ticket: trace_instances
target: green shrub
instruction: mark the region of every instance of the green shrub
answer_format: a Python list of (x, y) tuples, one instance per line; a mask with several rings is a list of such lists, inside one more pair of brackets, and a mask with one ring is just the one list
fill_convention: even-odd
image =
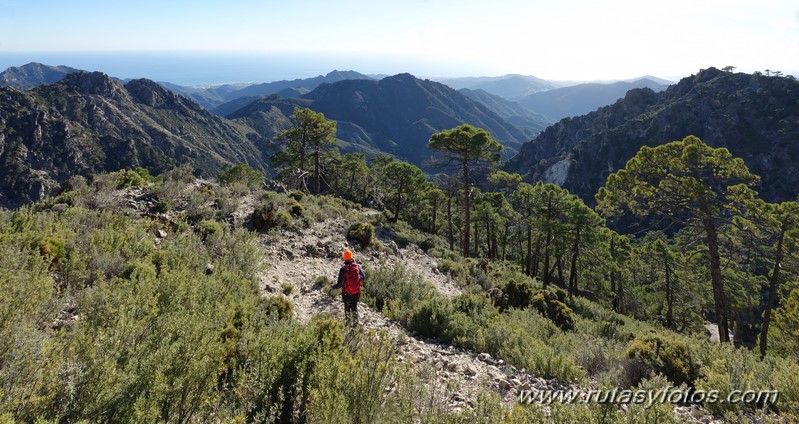
[(390, 385), (396, 384), (396, 376), (400, 370), (395, 361), (393, 343), (385, 332), (375, 334), (371, 333), (350, 333), (343, 344), (335, 354), (320, 356), (318, 365), (310, 382), (308, 409), (309, 422), (330, 423), (367, 423), (392, 421), (395, 419), (394, 402), (386, 402), (386, 394), (391, 392)]
[(149, 182), (141, 175), (133, 170), (122, 170), (117, 173), (116, 180), (117, 188), (137, 187), (146, 185)]
[(289, 197), (295, 201), (298, 202), (302, 201), (303, 197), (304, 197), (304, 193), (300, 191), (291, 191), (293, 192), (289, 193)]
[(676, 337), (661, 333), (655, 333), (640, 336), (632, 341), (626, 353), (628, 358), (637, 360), (656, 373), (662, 374), (676, 385), (684, 384), (693, 385), (699, 374), (699, 367), (694, 361), (687, 345)]
[(574, 330), (574, 320), (572, 311), (568, 306), (558, 299), (557, 294), (552, 291), (543, 289), (536, 292), (530, 300), (530, 305), (545, 317), (549, 319), (564, 331)]
[(280, 320), (289, 319), (293, 316), (293, 305), (289, 300), (282, 296), (271, 296), (269, 297), (261, 298), (261, 307), (267, 316), (273, 317)]
[(171, 208), (171, 202), (168, 200), (160, 200), (156, 203), (155, 210), (159, 213), (164, 213), (168, 212)]
[(251, 189), (258, 188), (263, 183), (264, 175), (262, 172), (257, 170), (246, 164), (239, 164), (225, 169), (220, 172), (217, 177), (218, 180), (223, 183), (229, 185), (236, 183), (241, 183)]
[(625, 344), (611, 340), (601, 339), (597, 339), (592, 336), (583, 334), (575, 334), (576, 347), (571, 351), (571, 355), (574, 359), (575, 363), (587, 371), (589, 375), (597, 375), (611, 371), (617, 367), (625, 352)]
[(347, 232), (346, 237), (347, 239), (354, 240), (358, 241), (362, 248), (368, 247), (371, 243), (374, 235), (374, 228), (371, 224), (367, 223), (355, 223), (350, 226)]
[(121, 170), (115, 174), (116, 188), (140, 187), (160, 180), (160, 178), (151, 176), (149, 172), (150, 171), (145, 168), (140, 167), (134, 170)]
[(508, 328), (505, 340), (500, 345), (497, 354), (509, 363), (521, 368), (525, 368), (528, 372), (548, 378), (557, 378), (570, 381), (583, 377), (585, 373), (575, 363), (572, 357), (566, 352), (559, 352), (544, 341), (534, 337), (529, 333), (525, 332), (522, 327)]
[(401, 315), (393, 315), (383, 311), (389, 318), (400, 319), (415, 305), (431, 296), (436, 291), (430, 283), (423, 281), (421, 277), (409, 271), (401, 263), (392, 267), (384, 266), (375, 267), (377, 269), (366, 268), (365, 271), (367, 275), (366, 288), (363, 301), (381, 312), (390, 301), (394, 301), (395, 311)]
[[(685, 421), (674, 413), (674, 404), (667, 402), (655, 402), (651, 405), (631, 403), (628, 408), (626, 416), (626, 422), (632, 423), (655, 424), (684, 423)], [(674, 387), (664, 376), (656, 375), (651, 378), (643, 380), (634, 390), (642, 390), (648, 393), (655, 393), (660, 390), (665, 390), (667, 394), (678, 390), (682, 393), (686, 393), (688, 389), (685, 385), (678, 387)]]
[[(786, 411), (794, 409), (796, 405), (791, 406), (791, 391), (793, 391), (794, 403), (797, 392), (796, 387), (797, 378), (796, 374), (789, 374), (793, 370), (799, 371), (799, 366), (791, 366), (785, 363), (780, 364), (780, 371), (775, 374), (775, 369), (779, 361), (775, 358), (766, 357), (762, 361), (756, 353), (745, 348), (737, 348), (729, 344), (712, 344), (706, 353), (706, 359), (701, 368), (702, 378), (698, 379), (697, 388), (705, 390), (717, 390), (720, 394), (720, 398), (726, 398), (728, 394), (735, 390), (745, 390), (760, 391), (777, 389), (781, 392), (776, 406), (782, 411), (784, 406)], [(757, 409), (765, 406), (761, 403), (752, 403), (747, 405), (740, 403), (718, 402), (706, 405), (707, 409), (715, 413), (737, 413), (745, 409)]]
[(525, 308), (530, 305), (533, 296), (539, 292), (531, 279), (511, 279), (506, 284), (503, 290), (506, 298), (508, 307)]
[(220, 238), (224, 233), (224, 228), (219, 222), (211, 220), (203, 220), (197, 224), (195, 230), (200, 236), (203, 241), (215, 240)]
[(773, 389), (778, 390), (780, 394), (778, 402), (776, 406), (782, 414), (789, 413), (799, 417), (799, 363), (789, 359), (777, 358), (771, 372), (769, 380)]
[(257, 231), (266, 232), (278, 226), (277, 216), (278, 208), (274, 202), (268, 202), (260, 205), (255, 208), (252, 215), (252, 225)]
[(468, 268), (464, 261), (460, 260), (456, 260), (445, 258), (438, 262), (438, 267), (439, 271), (443, 273), (448, 274), (454, 278), (464, 275), (468, 274)]
[(451, 300), (440, 295), (433, 295), (414, 307), (408, 315), (408, 328), (426, 336), (437, 338), (462, 348), (477, 350), (485, 350), (487, 342), (483, 328), (500, 317), (488, 298), (481, 294), (463, 294)]
[(302, 216), (304, 212), (305, 209), (303, 205), (302, 205), (296, 201), (292, 201), (291, 205), (290, 206), (290, 211), (292, 215), (298, 216)]
[(449, 323), (455, 311), (451, 302), (447, 299), (441, 296), (433, 296), (414, 306), (408, 318), (407, 327), (411, 330), (428, 337), (439, 338), (446, 334)]
[(325, 275), (321, 275), (316, 277), (313, 281), (312, 285), (313, 289), (318, 290), (323, 288), (326, 286), (331, 286), (333, 283), (332, 279), (329, 276)]
[(426, 253), (435, 248), (436, 244), (435, 239), (427, 237), (419, 243), (419, 248), (423, 250)]
[(276, 225), (281, 228), (289, 229), (294, 227), (294, 220), (289, 212), (285, 210), (279, 210), (276, 215)]

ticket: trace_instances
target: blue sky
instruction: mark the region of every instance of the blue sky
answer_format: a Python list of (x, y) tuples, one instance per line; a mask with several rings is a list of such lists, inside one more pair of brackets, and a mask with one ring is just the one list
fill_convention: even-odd
[[(690, 0), (653, 1), (615, 0), (596, 1), (580, 0), (427, 0), (229, 1), (0, 0), (0, 68), (40, 59), (62, 58), (64, 65), (78, 66), (79, 52), (193, 52), (194, 57), (223, 53), (228, 56), (273, 58), (276, 75), (292, 71), (299, 78), (328, 72), (334, 68), (389, 74), (408, 72), (428, 77), (494, 75), (517, 73), (552, 79), (590, 80), (631, 78), (648, 74), (666, 78), (688, 75), (706, 67), (733, 65), (745, 72), (768, 69), (799, 75), (799, 4), (794, 0)], [(179, 65), (181, 55), (162, 54)], [(95, 53), (96, 68), (102, 70), (102, 58)], [(43, 52), (71, 52), (49, 57)], [(149, 75), (114, 75), (124, 78)]]

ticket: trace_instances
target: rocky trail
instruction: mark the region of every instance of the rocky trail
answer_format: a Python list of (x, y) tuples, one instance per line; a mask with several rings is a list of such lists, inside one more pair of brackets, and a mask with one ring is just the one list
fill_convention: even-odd
[[(314, 315), (325, 312), (344, 320), (343, 308), (339, 296), (331, 296), (322, 290), (325, 285), (335, 281), (341, 264), (341, 252), (346, 248), (354, 248), (355, 260), (370, 267), (402, 265), (412, 273), (433, 284), (440, 293), (449, 296), (459, 295), (461, 291), (446, 274), (439, 272), (436, 259), (423, 253), (412, 245), (407, 248), (400, 248), (391, 240), (377, 234), (386, 247), (385, 253), (369, 249), (365, 252), (349, 244), (344, 235), (348, 224), (344, 218), (338, 218), (315, 224), (312, 228), (261, 234), (259, 241), (265, 251), (265, 257), (268, 265), (261, 275), (261, 286), (265, 293), (285, 295), (293, 304), (295, 317), (302, 322), (307, 322)], [(384, 330), (395, 344), (395, 356), (398, 362), (409, 363), (414, 366), (428, 366), (435, 371), (435, 381), (428, 382), (431, 386), (444, 388), (448, 409), (453, 412), (473, 407), (479, 391), (486, 390), (498, 393), (508, 406), (518, 401), (521, 391), (547, 391), (570, 390), (585, 393), (591, 388), (553, 379), (549, 380), (530, 374), (486, 353), (468, 352), (429, 338), (417, 336), (361, 302), (359, 306), (360, 322), (363, 328), (377, 331)], [(700, 409), (676, 406), (675, 413), (689, 422), (720, 422)]]
[[(448, 406), (454, 411), (471, 407), (480, 390), (488, 389), (498, 392), (508, 403), (518, 401), (519, 390), (567, 388), (564, 383), (537, 378), (486, 354), (465, 352), (437, 341), (410, 334), (398, 324), (361, 302), (359, 306), (360, 322), (364, 328), (377, 331), (384, 330), (395, 343), (395, 354), (397, 361), (430, 366), (435, 370), (437, 387), (449, 387)], [(304, 323), (314, 315), (325, 312), (343, 320), (343, 307), (338, 296), (332, 297), (322, 291), (324, 285), (316, 282), (327, 276), (326, 284), (335, 280), (342, 262), (340, 256), (343, 249), (350, 247), (344, 236), (346, 222), (342, 219), (328, 221), (313, 228), (262, 235), (260, 241), (266, 252), (268, 266), (262, 275), (262, 289), (271, 294), (283, 293), (293, 304), (296, 318)], [(439, 272), (436, 260), (411, 248), (399, 248), (391, 240), (382, 240), (391, 254), (372, 251), (364, 254), (355, 248), (355, 259), (370, 266), (394, 266), (400, 263), (410, 271), (433, 284), (440, 293), (450, 296), (459, 295), (460, 289), (451, 282), (448, 276)]]
[[(346, 230), (351, 222), (340, 217), (316, 223), (309, 228), (276, 231), (259, 235), (258, 242), (264, 252), (265, 268), (260, 275), (260, 286), (265, 295), (282, 295), (292, 302), (295, 318), (301, 322), (307, 322), (317, 314), (326, 313), (344, 320), (343, 306), (339, 297), (326, 293), (323, 288), (334, 281), (342, 264), (341, 253), (346, 248), (352, 249), (358, 262), (370, 269), (400, 265), (423, 281), (431, 283), (440, 294), (451, 297), (459, 295), (462, 290), (444, 273), (440, 272), (437, 259), (424, 253), (414, 245), (400, 249), (385, 229), (377, 229), (375, 236), (386, 247), (380, 250), (370, 249), (363, 250), (349, 243), (345, 238)], [(411, 365), (415, 370), (426, 366), (435, 377), (425, 382), (453, 413), (474, 407), (478, 394), (486, 390), (497, 393), (508, 406), (518, 402), (522, 391), (540, 392), (573, 391), (585, 399), (589, 390), (598, 388), (595, 381), (587, 387), (554, 379), (546, 379), (530, 374), (486, 353), (465, 351), (435, 340), (413, 334), (385, 316), (361, 302), (359, 306), (360, 324), (364, 330), (384, 331), (393, 342), (396, 361)], [(140, 189), (128, 188), (117, 192), (116, 202), (124, 204), (143, 215), (154, 207), (154, 200)], [(675, 406), (674, 411), (684, 422), (701, 423), (718, 423), (725, 422), (697, 407)], [(231, 217), (232, 225), (244, 225), (254, 208), (255, 200), (252, 196), (245, 196)], [(210, 182), (198, 180), (188, 188), (195, 189)], [(544, 405), (545, 412), (550, 409)]]

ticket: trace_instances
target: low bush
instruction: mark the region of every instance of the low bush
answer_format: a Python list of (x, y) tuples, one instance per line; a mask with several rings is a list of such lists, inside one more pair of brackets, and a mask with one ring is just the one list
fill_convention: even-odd
[(217, 179), (221, 182), (228, 185), (236, 183), (242, 184), (251, 189), (254, 189), (260, 187), (264, 180), (264, 175), (262, 171), (257, 170), (246, 164), (237, 164), (237, 165), (224, 169), (218, 174)]
[(157, 178), (153, 177), (146, 168), (139, 167), (135, 170), (122, 170), (118, 172), (116, 178), (117, 188), (137, 187), (144, 186), (150, 183), (157, 181)]
[(208, 241), (215, 240), (221, 238), (224, 233), (224, 228), (219, 222), (211, 220), (203, 220), (196, 225), (195, 230), (200, 236), (203, 241)]
[(534, 294), (530, 300), (530, 305), (542, 315), (549, 319), (564, 331), (574, 330), (574, 320), (572, 310), (564, 303), (560, 300), (555, 292), (548, 290), (539, 290)]
[(425, 336), (443, 339), (444, 334), (446, 334), (450, 321), (455, 311), (451, 302), (447, 299), (441, 296), (436, 296), (431, 297), (420, 303), (414, 306), (410, 314), (406, 325), (409, 329)]
[(503, 290), (506, 300), (506, 307), (525, 308), (530, 305), (534, 295), (538, 293), (536, 286), (531, 279), (514, 279), (507, 281)]
[(699, 365), (695, 363), (688, 345), (676, 337), (662, 333), (654, 333), (640, 336), (633, 340), (626, 352), (628, 358), (637, 360), (654, 372), (662, 374), (676, 385), (684, 384), (693, 385), (699, 374)]
[(289, 212), (285, 210), (279, 210), (276, 215), (276, 226), (280, 228), (290, 229), (294, 227), (294, 220)]
[(274, 202), (269, 202), (258, 205), (254, 210), (252, 214), (252, 225), (257, 231), (266, 232), (278, 226), (277, 216), (278, 208)]
[(394, 309), (399, 315), (386, 314), (389, 318), (405, 320), (407, 313), (412, 307), (436, 293), (434, 287), (429, 283), (423, 281), (421, 277), (409, 271), (401, 263), (392, 267), (384, 266), (378, 266), (373, 269), (369, 266), (364, 270), (367, 276), (363, 301), (381, 312), (390, 300), (394, 302)]
[(160, 200), (156, 203), (155, 208), (156, 212), (160, 213), (164, 213), (168, 212), (171, 208), (171, 202), (168, 200)]
[(267, 316), (273, 317), (280, 320), (293, 318), (293, 305), (289, 300), (282, 296), (269, 296), (261, 299), (261, 307)]
[(291, 204), (289, 208), (292, 215), (298, 216), (302, 216), (305, 210), (304, 206), (299, 203), (295, 200)]
[(368, 247), (372, 242), (374, 234), (374, 228), (371, 224), (367, 223), (356, 223), (351, 225), (347, 231), (346, 238), (350, 240), (354, 240), (358, 241), (361, 247), (364, 248)]

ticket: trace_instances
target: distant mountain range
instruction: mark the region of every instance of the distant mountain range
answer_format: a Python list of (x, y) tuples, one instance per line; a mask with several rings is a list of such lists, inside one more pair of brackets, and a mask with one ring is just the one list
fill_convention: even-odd
[(499, 96), (491, 94), (481, 89), (473, 90), (464, 88), (457, 91), (476, 101), (481, 103), (507, 121), (523, 130), (532, 137), (536, 135), (548, 126), (554, 122), (554, 121), (523, 106), (517, 102), (509, 100)]
[(560, 86), (552, 82), (534, 77), (515, 74), (510, 74), (497, 77), (471, 77), (434, 79), (437, 81), (456, 89), (482, 90), (488, 93), (510, 100), (516, 100), (526, 96), (537, 92), (550, 90)]
[(0, 86), (15, 87), (25, 90), (39, 85), (55, 83), (63, 79), (66, 75), (71, 73), (80, 72), (79, 69), (72, 68), (65, 66), (50, 66), (33, 62), (26, 65), (18, 67), (11, 67), (0, 73)]
[(694, 135), (713, 147), (725, 147), (735, 156), (742, 157), (751, 171), (763, 177), (758, 191), (769, 201), (795, 200), (799, 183), (799, 82), (794, 78), (724, 72), (710, 67), (660, 92), (647, 88), (632, 89), (621, 100), (582, 116), (562, 120), (551, 126), (520, 150), (504, 167), (507, 171), (521, 173), (527, 182), (542, 180), (559, 184), (593, 205), (594, 195), (610, 173), (622, 168), (641, 146), (655, 146)]
[(178, 96), (149, 80), (133, 80), (124, 85), (100, 72), (70, 73), (62, 80), (54, 84), (38, 86), (28, 91), (0, 86), (0, 204), (8, 206), (39, 199), (73, 175), (82, 175), (142, 166), (157, 174), (182, 163), (192, 163), (197, 170), (206, 175), (214, 175), (223, 167), (238, 163), (247, 163), (257, 168), (267, 169), (268, 143), (252, 130), (215, 116), (192, 101)]
[[(314, 90), (296, 97), (301, 91), (290, 91), (294, 99), (277, 96), (240, 98), (220, 107), (235, 110), (224, 118), (212, 114), (190, 99), (177, 95), (152, 81), (140, 79), (123, 83), (99, 72), (69, 73), (58, 83), (41, 85), (25, 91), (10, 87), (0, 88), (0, 204), (11, 205), (37, 199), (51, 191), (72, 175), (83, 175), (142, 166), (157, 174), (178, 164), (190, 162), (204, 175), (213, 175), (224, 167), (241, 162), (266, 170), (269, 156), (278, 147), (272, 140), (277, 133), (290, 125), (289, 117), (295, 107), (309, 107), (336, 121), (341, 150), (365, 153), (371, 157), (381, 153), (389, 153), (420, 166), (430, 155), (426, 144), (433, 133), (465, 123), (483, 127), (507, 147), (506, 157), (546, 126), (546, 122), (531, 124), (531, 128), (519, 129), (481, 103), (445, 85), (403, 73), (379, 81), (362, 79), (323, 83)], [(507, 107), (507, 116), (524, 113), (519, 106), (497, 98), (496, 102)]]
[(344, 80), (331, 84), (322, 84), (314, 90), (295, 100), (275, 97), (261, 98), (227, 115), (229, 119), (246, 121), (252, 128), (257, 128), (262, 136), (271, 136), (278, 131), (268, 125), (286, 122), (294, 106), (306, 107), (324, 113), (326, 117), (338, 121), (338, 137), (354, 150), (366, 153), (383, 152), (392, 154), (413, 164), (420, 165), (431, 156), (426, 144), (433, 133), (467, 123), (484, 128), (507, 147), (507, 158), (521, 145), (546, 126), (545, 120), (535, 124), (535, 129), (522, 129), (508, 122), (485, 105), (445, 85), (428, 80), (421, 80), (409, 74), (399, 74), (376, 81), (359, 79)]
[[(268, 171), (268, 156), (278, 148), (272, 137), (290, 125), (289, 117), (295, 107), (309, 107), (336, 121), (342, 152), (361, 152), (371, 156), (387, 152), (421, 167), (430, 154), (426, 144), (433, 133), (465, 123), (484, 128), (507, 147), (505, 158), (515, 155), (503, 166), (508, 171), (521, 173), (528, 182), (543, 180), (564, 186), (590, 203), (609, 173), (619, 169), (644, 145), (652, 146), (694, 135), (714, 147), (726, 147), (763, 178), (760, 192), (768, 200), (795, 199), (799, 185), (799, 119), (799, 83), (794, 78), (730, 73), (710, 68), (658, 92), (658, 81), (579, 85), (534, 93), (515, 103), (481, 89), (456, 89), (404, 73), (380, 79), (345, 79), (332, 83), (320, 83), (316, 88), (269, 86), (280, 94), (243, 96), (214, 109), (227, 118), (212, 114), (197, 103), (148, 80), (131, 80), (125, 84), (100, 73), (76, 72), (71, 68), (33, 64), (19, 68), (11, 68), (2, 74), (7, 87), (0, 87), (0, 205), (10, 205), (40, 198), (71, 176), (143, 166), (157, 173), (181, 163), (192, 162), (201, 174), (212, 175), (223, 167), (242, 162)], [(521, 105), (543, 96), (565, 100), (554, 104), (568, 104), (568, 98), (601, 98), (600, 94), (636, 86), (615, 103), (555, 123)], [(217, 92), (243, 90), (230, 86)], [(44, 81), (63, 78), (52, 85)], [(332, 74), (331, 78), (354, 75)]]
[[(441, 79), (436, 80), (458, 90), (466, 89), (465, 94), (483, 104), (510, 122), (521, 127), (524, 131), (536, 133), (546, 124), (570, 116), (579, 116), (622, 98), (628, 89), (646, 86), (657, 91), (669, 85), (669, 81), (649, 76), (632, 80), (585, 83), (561, 81), (549, 81), (531, 76), (511, 74), (497, 77), (472, 77)], [(351, 79), (362, 79), (373, 80), (382, 79), (384, 75), (366, 75), (353, 71), (335, 71), (312, 78), (278, 81), (258, 84), (240, 83), (200, 87), (188, 87), (166, 82), (158, 82), (171, 91), (193, 100), (214, 113), (223, 116), (260, 97), (275, 95), (288, 98), (296, 98), (311, 91), (321, 84)], [(3, 73), (5, 82), (0, 77), (0, 85), (14, 86), (25, 89), (58, 81), (68, 73), (79, 71), (73, 68), (49, 66), (35, 63), (15, 68), (10, 68)], [(495, 97), (517, 103), (523, 107), (509, 106), (515, 110), (511, 115), (507, 115), (509, 104), (504, 104)]]
[(628, 91), (635, 88), (649, 88), (655, 91), (660, 91), (666, 89), (667, 85), (655, 80), (645, 78), (629, 82), (599, 83), (587, 83), (544, 91), (534, 93), (519, 99), (518, 103), (530, 110), (535, 111), (554, 121), (569, 117), (579, 116), (593, 111), (600, 107), (611, 104), (617, 100), (623, 98)]
[(194, 100), (207, 109), (211, 110), (225, 103), (244, 97), (258, 97), (279, 94), (285, 97), (295, 97), (312, 90), (324, 83), (331, 83), (351, 79), (361, 79), (372, 80), (372, 78), (354, 71), (339, 71), (335, 70), (323, 76), (321, 75), (311, 78), (279, 81), (241, 86), (237, 85), (224, 85), (205, 88), (184, 87), (173, 84), (165, 85), (171, 90)]

